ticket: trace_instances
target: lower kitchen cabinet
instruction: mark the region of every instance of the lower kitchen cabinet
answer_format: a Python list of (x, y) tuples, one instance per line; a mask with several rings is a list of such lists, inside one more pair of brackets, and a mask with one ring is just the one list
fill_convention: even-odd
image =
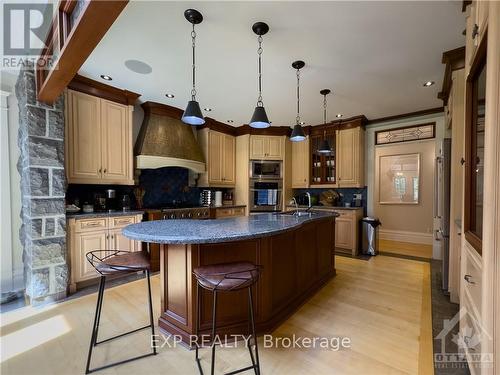
[(76, 291), (78, 283), (85, 282), (89, 283), (99, 276), (86, 258), (86, 254), (91, 251), (98, 250), (105, 250), (110, 252), (114, 250), (137, 251), (141, 250), (141, 244), (124, 236), (121, 232), (124, 226), (142, 221), (142, 215), (102, 217), (89, 219), (81, 218), (70, 218), (68, 221), (69, 230), (68, 235), (68, 245), (71, 258), (71, 263), (70, 292)]
[(214, 213), (210, 216), (215, 219), (231, 217), (245, 216), (245, 206), (240, 206), (236, 207), (216, 207), (212, 209)]

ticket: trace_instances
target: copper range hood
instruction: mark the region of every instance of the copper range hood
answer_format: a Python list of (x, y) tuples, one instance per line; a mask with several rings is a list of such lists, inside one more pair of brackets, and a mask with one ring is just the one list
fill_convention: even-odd
[(176, 108), (153, 102), (146, 102), (141, 105), (144, 111), (144, 119), (134, 149), (134, 153), (136, 157), (136, 168), (141, 169), (152, 169), (175, 166), (187, 168), (197, 173), (201, 173), (205, 172), (205, 162), (204, 157), (199, 145), (196, 140), (191, 126), (184, 124), (180, 119), (182, 111)]

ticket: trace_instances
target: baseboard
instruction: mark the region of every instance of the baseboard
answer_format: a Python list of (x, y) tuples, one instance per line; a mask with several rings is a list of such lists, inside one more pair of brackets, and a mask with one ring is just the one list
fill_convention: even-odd
[(433, 238), (432, 234), (416, 232), (405, 231), (389, 230), (379, 229), (379, 238), (383, 240), (387, 240), (403, 242), (431, 245), (433, 244)]

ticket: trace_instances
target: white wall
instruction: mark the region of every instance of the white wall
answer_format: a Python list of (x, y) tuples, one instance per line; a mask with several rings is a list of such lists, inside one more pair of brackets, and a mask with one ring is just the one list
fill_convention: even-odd
[(1, 204), (0, 208), (1, 216), (1, 247), (0, 251), (1, 267), (1, 293), (20, 290), (24, 287), (22, 248), (19, 238), (19, 231), (21, 224), (20, 216), (21, 208), (20, 176), (17, 170), (17, 163), (19, 156), (19, 150), (17, 145), (18, 125), (18, 109), (17, 100), (14, 93), (14, 80), (8, 79), (2, 73), (2, 89), (0, 93), (1, 105), (1, 144), (0, 148), (1, 178)]

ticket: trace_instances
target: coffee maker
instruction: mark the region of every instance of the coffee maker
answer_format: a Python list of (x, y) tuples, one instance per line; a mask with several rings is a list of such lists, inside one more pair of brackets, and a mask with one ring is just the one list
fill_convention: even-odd
[(108, 212), (110, 212), (117, 211), (118, 207), (118, 204), (116, 196), (116, 190), (114, 189), (108, 189), (105, 191), (106, 203), (106, 208)]

